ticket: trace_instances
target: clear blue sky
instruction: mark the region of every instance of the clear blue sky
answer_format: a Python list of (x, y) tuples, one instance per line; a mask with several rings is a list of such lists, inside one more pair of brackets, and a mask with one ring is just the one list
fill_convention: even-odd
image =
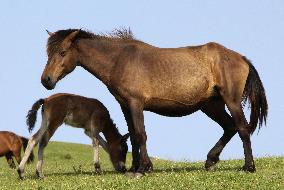
[[(49, 92), (40, 84), (40, 77), (47, 60), (45, 49), (48, 36), (45, 29), (52, 31), (70, 28), (82, 28), (97, 32), (106, 32), (122, 26), (131, 27), (136, 37), (141, 40), (159, 47), (173, 47), (202, 44), (211, 41), (218, 42), (246, 56), (253, 61), (265, 86), (269, 107), (268, 124), (258, 134), (254, 134), (252, 138), (253, 153), (256, 157), (271, 155), (284, 155), (283, 97), (284, 77), (284, 64), (283, 60), (284, 50), (284, 1), (280, 0), (266, 1), (258, 0), (244, 1), (206, 1), (167, 1), (163, 0), (151, 1), (142, 0), (138, 1), (51, 1), (39, 1), (35, 0), (27, 1), (8, 1), (1, 1), (0, 8), (0, 53), (1, 57), (0, 82), (0, 130), (10, 130), (22, 135), (29, 136), (25, 121), (26, 114), (35, 100), (59, 92), (67, 92), (96, 98), (105, 104), (114, 120), (122, 133), (127, 133), (126, 123), (118, 104), (102, 83), (86, 71), (79, 67), (58, 84), (55, 90)], [(222, 135), (222, 129), (216, 124), (200, 112), (181, 118), (168, 118), (145, 111), (145, 123), (148, 136), (148, 150), (150, 155), (164, 158), (180, 160), (205, 160), (207, 153)], [(51, 140), (74, 142), (90, 144), (90, 140), (84, 135), (83, 130), (62, 126)], [(224, 150), (221, 159), (238, 158), (243, 158), (243, 151), (242, 144), (237, 134)], [(41, 118), (38, 114), (38, 121), (35, 131), (39, 128)]]

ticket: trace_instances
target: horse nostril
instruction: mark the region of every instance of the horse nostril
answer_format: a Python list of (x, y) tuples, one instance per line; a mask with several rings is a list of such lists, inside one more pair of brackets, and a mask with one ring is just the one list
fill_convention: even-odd
[(46, 80), (48, 82), (52, 81), (50, 80), (52, 79), (48, 76)]

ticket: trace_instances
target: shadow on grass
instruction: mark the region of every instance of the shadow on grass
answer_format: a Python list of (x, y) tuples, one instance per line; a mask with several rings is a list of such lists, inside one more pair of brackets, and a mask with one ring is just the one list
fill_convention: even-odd
[[(154, 169), (153, 174), (171, 173), (175, 173), (194, 172), (206, 172), (210, 173), (219, 172), (240, 172), (242, 171), (241, 167), (235, 166), (220, 166), (222, 167), (215, 166), (214, 170), (206, 171), (204, 167), (198, 166), (187, 166), (185, 167), (174, 167), (162, 168), (158, 168)], [(117, 175), (117, 174), (121, 175), (125, 175), (125, 174), (114, 171), (108, 170), (109, 171), (104, 171), (100, 174), (97, 173), (92, 171), (81, 171), (77, 172), (73, 171), (67, 172), (60, 172), (48, 173), (44, 174), (44, 178), (60, 176), (77, 176), (81, 175), (96, 176), (113, 175)], [(25, 179), (40, 180), (42, 179), (38, 178), (37, 178), (36, 174), (32, 175), (25, 176)]]
[(221, 167), (215, 166), (213, 170), (208, 171), (203, 167), (193, 166), (190, 166), (186, 167), (178, 167), (160, 168), (154, 169), (153, 173), (159, 173), (172, 172), (176, 173), (191, 172), (209, 172), (207, 173), (223, 171), (224, 173), (225, 171), (232, 172), (236, 172), (241, 171), (241, 167), (236, 167), (238, 166), (232, 167), (233, 166)]
[(81, 175), (96, 176), (101, 176), (110, 174), (112, 175), (117, 174), (121, 174), (115, 171), (104, 171), (100, 174), (95, 172), (89, 171), (72, 172), (71, 171), (69, 172), (58, 172), (44, 173), (44, 178), (42, 178), (38, 178), (36, 175), (36, 173), (32, 174), (27, 174), (24, 176), (24, 180), (44, 180), (45, 177), (46, 178), (50, 177), (69, 176), (77, 176)]
[(75, 176), (82, 175), (97, 176), (101, 176), (111, 174), (121, 174), (115, 171), (104, 171), (101, 173), (100, 174), (95, 172), (89, 171), (81, 171), (79, 172), (59, 172), (49, 173), (45, 174), (45, 177), (52, 176)]
[[(151, 173), (158, 173), (156, 174), (163, 173), (175, 173), (194, 172), (206, 172), (210, 173), (215, 172), (238, 172), (242, 171), (241, 168), (242, 167), (228, 167), (230, 166), (224, 167), (217, 167), (215, 168), (211, 171), (206, 171), (204, 167), (190, 166), (188, 167), (177, 167), (161, 168), (153, 169), (155, 170)], [(125, 175), (125, 174), (114, 171), (104, 171), (100, 174), (96, 173), (97, 172), (86, 171), (83, 171), (79, 172), (63, 172), (49, 173), (45, 174), (45, 177), (58, 176), (72, 176), (85, 175), (94, 176), (113, 175)]]

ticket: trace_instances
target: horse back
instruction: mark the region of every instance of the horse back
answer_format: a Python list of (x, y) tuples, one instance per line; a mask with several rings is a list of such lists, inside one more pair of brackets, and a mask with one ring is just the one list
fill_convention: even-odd
[[(143, 99), (149, 102), (154, 98), (155, 99), (165, 100), (167, 105), (169, 101), (178, 102), (182, 104), (194, 104), (212, 95), (213, 91), (213, 83), (214, 79), (212, 73), (211, 64), (207, 58), (207, 48), (204, 46), (172, 48), (141, 47), (137, 46), (132, 48), (131, 55), (124, 55), (121, 57), (116, 65), (114, 70), (119, 72), (112, 73), (111, 86), (113, 86), (112, 91), (116, 97), (116, 98), (130, 96)], [(127, 50), (126, 54), (130, 54)], [(118, 92), (113, 91), (114, 88)]]
[(97, 99), (89, 98), (77, 95), (65, 93), (61, 93), (59, 94), (55, 94), (47, 98), (44, 105), (43, 109), (48, 118), (54, 122), (62, 123), (64, 122), (69, 125), (76, 127), (82, 128), (82, 127), (86, 126), (87, 122), (89, 122), (92, 117), (101, 118), (110, 118), (109, 113), (106, 107), (99, 101)]

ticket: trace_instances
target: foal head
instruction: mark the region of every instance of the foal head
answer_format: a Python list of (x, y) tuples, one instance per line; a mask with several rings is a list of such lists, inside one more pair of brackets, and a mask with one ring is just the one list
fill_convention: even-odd
[(125, 164), (126, 160), (126, 156), (128, 149), (127, 143), (126, 143), (129, 136), (129, 134), (128, 133), (123, 136), (119, 136), (121, 137), (115, 140), (111, 143), (109, 144), (109, 148), (110, 158), (113, 165), (116, 170), (120, 172), (125, 172), (126, 170)]
[(75, 46), (73, 42), (77, 39), (77, 36), (80, 32), (80, 30), (75, 30), (62, 30), (55, 32), (57, 33), (52, 33), (47, 31), (50, 36), (48, 40), (47, 48), (48, 60), (44, 70), (41, 77), (41, 81), (44, 86), (49, 90), (53, 89), (58, 81), (74, 70), (77, 65), (79, 61), (78, 51)]

